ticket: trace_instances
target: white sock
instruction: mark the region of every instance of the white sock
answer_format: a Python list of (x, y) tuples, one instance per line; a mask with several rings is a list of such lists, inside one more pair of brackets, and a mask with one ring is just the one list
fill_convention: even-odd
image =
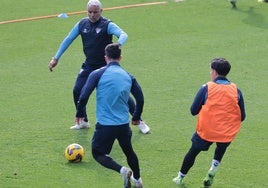
[(179, 171), (178, 176), (182, 178), (183, 178), (187, 175), (180, 172), (182, 171)]
[(133, 177), (134, 183), (141, 183), (142, 185), (142, 181), (141, 176), (138, 180)]
[(218, 168), (220, 164), (221, 163), (217, 160), (213, 159), (212, 162), (210, 169), (211, 170), (212, 170), (216, 171)]
[(120, 170), (120, 174), (123, 175), (124, 175), (124, 173), (126, 169), (127, 168), (123, 166)]

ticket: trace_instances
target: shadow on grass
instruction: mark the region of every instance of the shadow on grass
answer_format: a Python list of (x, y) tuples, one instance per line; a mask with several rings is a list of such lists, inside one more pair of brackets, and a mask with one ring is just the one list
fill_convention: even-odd
[(268, 23), (265, 19), (265, 17), (261, 14), (260, 14), (255, 11), (255, 7), (249, 7), (249, 9), (247, 10), (243, 10), (237, 9), (237, 11), (247, 14), (247, 17), (243, 20), (242, 21), (243, 23), (254, 26), (255, 27), (261, 28), (264, 29), (268, 29)]
[(83, 168), (91, 171), (98, 171), (100, 168), (99, 164), (92, 158), (88, 159), (85, 159), (78, 163), (68, 162), (68, 160), (65, 164), (66, 167), (72, 169), (79, 169)]

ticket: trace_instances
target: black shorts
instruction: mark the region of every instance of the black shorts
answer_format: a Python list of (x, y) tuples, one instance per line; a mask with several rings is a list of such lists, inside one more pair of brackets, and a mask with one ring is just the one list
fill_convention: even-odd
[[(210, 142), (203, 139), (196, 133), (198, 132), (195, 132), (192, 137), (191, 139), (192, 143), (193, 146), (198, 149), (202, 151), (208, 151), (209, 147), (214, 143), (212, 142)], [(216, 142), (217, 146), (221, 148), (227, 148), (230, 144), (231, 142), (222, 143), (218, 142)]]
[(92, 150), (96, 150), (101, 153), (105, 154), (109, 154), (111, 151), (113, 144), (116, 139), (118, 140), (120, 146), (124, 148), (125, 147), (132, 147), (131, 144), (132, 131), (129, 125), (129, 124), (120, 125), (116, 126), (104, 126), (97, 123), (96, 126), (94, 134), (92, 140)]
[(214, 142), (210, 142), (203, 139), (196, 133), (198, 132), (195, 132), (192, 137), (191, 140), (194, 147), (202, 151), (207, 151), (209, 148), (213, 143)]

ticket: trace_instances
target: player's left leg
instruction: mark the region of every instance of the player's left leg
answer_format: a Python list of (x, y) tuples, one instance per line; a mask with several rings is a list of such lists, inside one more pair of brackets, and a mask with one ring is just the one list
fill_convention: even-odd
[(180, 170), (177, 177), (173, 178), (173, 183), (174, 181), (177, 185), (181, 185), (183, 184), (183, 180), (186, 176), (188, 172), (193, 165), (197, 156), (201, 151), (201, 150), (197, 148), (193, 145), (192, 145), (188, 152), (187, 152), (185, 156)]
[(173, 178), (173, 183), (174, 181), (177, 185), (181, 185), (183, 184), (183, 180), (186, 176), (191, 167), (193, 166), (196, 158), (198, 154), (202, 151), (207, 151), (211, 145), (212, 143), (205, 140), (200, 137), (196, 131), (191, 138), (192, 144), (192, 146), (191, 147), (185, 156), (180, 170), (178, 173), (177, 177)]

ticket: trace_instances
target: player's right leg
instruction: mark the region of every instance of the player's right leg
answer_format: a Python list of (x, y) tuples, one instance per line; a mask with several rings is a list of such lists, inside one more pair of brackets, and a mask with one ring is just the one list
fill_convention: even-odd
[[(77, 103), (79, 99), (81, 91), (86, 82), (88, 77), (90, 73), (90, 71), (88, 70), (81, 69), (77, 77), (73, 90), (73, 99), (75, 106), (76, 107), (77, 107)], [(86, 108), (84, 108), (83, 111), (84, 116), (84, 120), (83, 122), (79, 124), (75, 124), (75, 125), (70, 127), (70, 129), (75, 130), (82, 129), (86, 129), (90, 127), (89, 121), (88, 121), (87, 117)]]

